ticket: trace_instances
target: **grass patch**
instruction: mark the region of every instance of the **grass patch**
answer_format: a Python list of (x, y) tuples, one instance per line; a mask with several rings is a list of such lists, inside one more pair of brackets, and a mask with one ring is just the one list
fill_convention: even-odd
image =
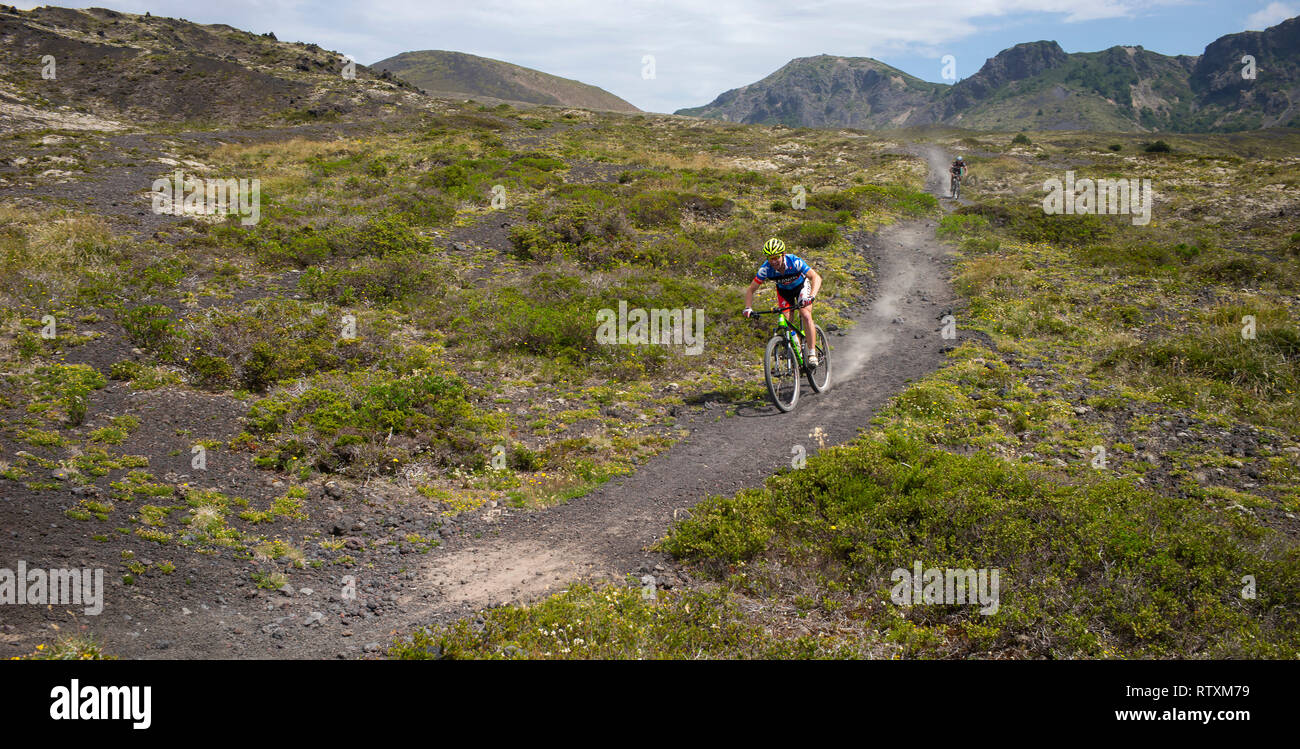
[[(1254, 526), (1216, 518), (1196, 500), (1163, 497), (1115, 479), (1068, 485), (992, 457), (951, 455), (896, 434), (819, 454), (802, 470), (772, 478), (765, 489), (706, 501), (663, 542), (663, 548), (682, 558), (722, 569), (727, 563), (779, 561), (818, 571), (820, 593), (839, 596), (860, 606), (860, 615), (885, 632), (907, 633), (915, 654), (947, 657), (1024, 647), (1048, 657), (1294, 657), (1300, 642), (1296, 609), (1300, 562), (1281, 539)], [(892, 569), (910, 569), (919, 560), (928, 568), (995, 568), (1001, 571), (1001, 605), (992, 617), (958, 605), (899, 607), (889, 601)], [(1242, 576), (1250, 574), (1260, 579), (1260, 598), (1242, 599)]]

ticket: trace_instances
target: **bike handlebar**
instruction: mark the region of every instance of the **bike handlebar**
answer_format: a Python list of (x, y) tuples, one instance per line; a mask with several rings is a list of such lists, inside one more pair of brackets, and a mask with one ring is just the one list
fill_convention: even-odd
[(792, 306), (786, 309), (776, 308), (768, 310), (751, 310), (751, 316), (757, 316), (767, 314), (776, 314), (783, 313), (788, 310), (797, 310), (811, 305), (811, 301), (810, 303), (802, 304), (796, 306)]

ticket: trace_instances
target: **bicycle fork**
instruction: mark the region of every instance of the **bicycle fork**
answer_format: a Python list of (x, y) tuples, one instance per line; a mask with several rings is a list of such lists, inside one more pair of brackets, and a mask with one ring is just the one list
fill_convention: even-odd
[(800, 336), (792, 331), (787, 331), (787, 339), (794, 350), (797, 363), (800, 367), (804, 366), (804, 355), (802, 349), (802, 340)]

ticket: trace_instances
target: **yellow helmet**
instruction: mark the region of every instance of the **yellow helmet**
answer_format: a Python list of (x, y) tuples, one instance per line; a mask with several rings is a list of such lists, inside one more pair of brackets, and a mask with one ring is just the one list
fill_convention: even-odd
[(769, 256), (786, 253), (786, 246), (782, 240), (774, 237), (767, 240), (763, 246), (764, 253)]

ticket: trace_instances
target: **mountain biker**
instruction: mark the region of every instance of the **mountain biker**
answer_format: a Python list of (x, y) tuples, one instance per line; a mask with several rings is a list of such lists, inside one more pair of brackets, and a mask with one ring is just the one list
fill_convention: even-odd
[(967, 167), (963, 156), (958, 155), (950, 166), (950, 175), (955, 179), (959, 179), (964, 178), (967, 172)]
[(797, 255), (787, 253), (785, 243), (780, 238), (770, 238), (762, 247), (767, 258), (746, 290), (744, 316), (748, 318), (754, 313), (752, 307), (754, 294), (766, 280), (773, 281), (776, 285), (780, 310), (784, 312), (789, 322), (793, 324), (793, 313), (795, 309), (799, 310), (807, 340), (807, 360), (809, 368), (816, 368), (819, 364), (816, 352), (816, 330), (809, 307), (815, 300), (822, 282), (822, 277)]

